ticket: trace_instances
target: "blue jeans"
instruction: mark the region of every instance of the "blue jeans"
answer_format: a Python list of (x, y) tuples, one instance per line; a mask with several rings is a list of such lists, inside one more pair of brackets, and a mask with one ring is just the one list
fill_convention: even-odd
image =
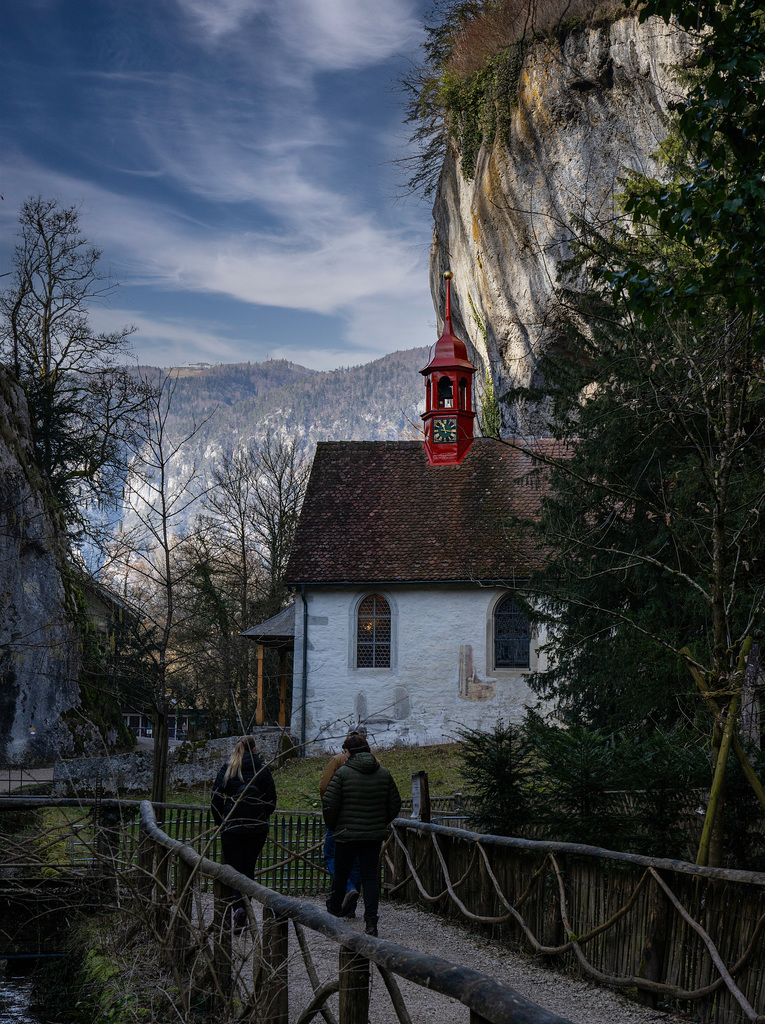
[[(326, 828), (323, 850), (323, 857), (325, 865), (332, 879), (334, 879), (335, 869), (335, 856), (336, 848), (333, 830)], [(358, 858), (354, 862), (347, 883), (347, 891), (360, 891), (361, 881), (361, 876)]]

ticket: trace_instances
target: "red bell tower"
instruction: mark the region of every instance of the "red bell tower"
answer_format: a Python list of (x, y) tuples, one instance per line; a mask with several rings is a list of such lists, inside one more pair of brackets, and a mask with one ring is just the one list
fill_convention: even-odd
[(474, 413), (472, 406), (472, 379), (477, 368), (468, 360), (466, 344), (453, 335), (450, 288), (452, 272), (445, 271), (446, 293), (444, 332), (432, 348), (428, 365), (420, 371), (425, 376), (426, 406), (423, 415), (426, 454), (431, 465), (459, 465), (474, 441)]

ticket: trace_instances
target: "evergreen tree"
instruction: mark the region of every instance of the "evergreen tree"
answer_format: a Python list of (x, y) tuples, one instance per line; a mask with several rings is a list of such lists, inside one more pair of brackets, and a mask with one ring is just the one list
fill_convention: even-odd
[(553, 351), (544, 360), (545, 391), (551, 402), (553, 432), (565, 448), (565, 455), (548, 466), (550, 493), (545, 497), (538, 533), (551, 552), (544, 574), (534, 584), (545, 596), (555, 664), (534, 682), (544, 697), (557, 697), (567, 718), (597, 727), (637, 729), (693, 715), (695, 683), (677, 655), (688, 646), (692, 662), (707, 675), (714, 690), (725, 686), (743, 638), (759, 620), (765, 583), (765, 552), (759, 523), (765, 502), (764, 395), (746, 318), (731, 322), (724, 312), (708, 311), (706, 331), (698, 332), (686, 321), (663, 319), (660, 330), (624, 316), (616, 320), (597, 293), (578, 296), (565, 351)]
[[(551, 398), (553, 434), (562, 444), (563, 457), (548, 461), (549, 487), (537, 530), (552, 552), (546, 572), (535, 584), (544, 595), (557, 664), (534, 682), (541, 693), (559, 698), (569, 721), (648, 732), (659, 721), (685, 716), (689, 725), (700, 705), (695, 690), (714, 714), (713, 760), (715, 772), (698, 861), (722, 863), (722, 847), (712, 848), (713, 827), (720, 838), (727, 750), (733, 749), (763, 807), (765, 795), (735, 733), (750, 637), (762, 619), (765, 590), (765, 421), (764, 310), (760, 292), (762, 155), (749, 144), (763, 129), (761, 94), (764, 43), (762, 15), (747, 4), (709, 5), (710, 27), (698, 37), (703, 59), (665, 147), (662, 179), (631, 174), (620, 202), (625, 221), (580, 225), (568, 290), (561, 292), (562, 342), (543, 359), (544, 390)], [(657, 2), (646, 8), (662, 13), (679, 10), (686, 23), (689, 5)]]

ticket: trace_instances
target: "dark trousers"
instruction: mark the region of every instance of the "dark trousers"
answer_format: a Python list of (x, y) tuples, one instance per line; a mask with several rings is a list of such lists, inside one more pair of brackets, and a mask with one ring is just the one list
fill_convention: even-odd
[(339, 915), (348, 880), (356, 858), (358, 859), (364, 903), (364, 920), (377, 920), (380, 888), (378, 864), (382, 840), (343, 842), (336, 840), (335, 851), (334, 875), (327, 905), (328, 911), (336, 916)]
[[(335, 842), (333, 830), (326, 828), (323, 850), (323, 857), (325, 865), (331, 877), (333, 877), (335, 870), (334, 866), (335, 858)], [(360, 891), (360, 873), (358, 863), (355, 862), (347, 884), (347, 891)]]
[[(255, 865), (267, 838), (268, 832), (268, 825), (261, 826), (244, 826), (224, 828), (221, 834), (223, 863), (230, 866), (250, 879), (254, 878)], [(235, 901), (233, 905), (234, 910), (245, 907), (244, 897), (237, 890), (233, 890)]]

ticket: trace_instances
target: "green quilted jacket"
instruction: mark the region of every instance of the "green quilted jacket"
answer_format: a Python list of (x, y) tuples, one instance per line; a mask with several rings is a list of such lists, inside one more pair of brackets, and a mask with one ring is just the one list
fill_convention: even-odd
[(372, 753), (360, 752), (352, 757), (336, 771), (322, 799), (323, 814), (326, 825), (333, 830), (336, 841), (347, 842), (384, 839), (389, 823), (398, 815), (401, 805), (401, 799), (396, 785), (389, 771), (380, 765)]

